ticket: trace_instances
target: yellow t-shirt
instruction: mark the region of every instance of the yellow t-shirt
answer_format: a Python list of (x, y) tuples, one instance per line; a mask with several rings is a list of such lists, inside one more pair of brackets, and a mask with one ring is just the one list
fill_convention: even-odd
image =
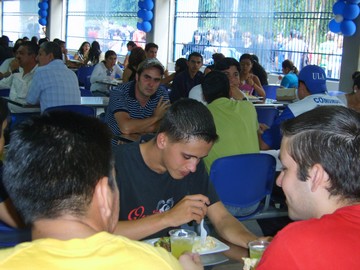
[(73, 239), (64, 241), (53, 239), (41, 239), (20, 244), (13, 248), (0, 250), (0, 269), (27, 269), (31, 270), (48, 269), (54, 270), (59, 269), (66, 269), (77, 270), (84, 269), (88, 270), (97, 269), (105, 270), (110, 269), (125, 269), (129, 270), (134, 269), (152, 269), (156, 270), (161, 269), (183, 269), (178, 261), (168, 252), (162, 248), (156, 248), (146, 243), (131, 240), (127, 238), (110, 234), (106, 232), (101, 232), (85, 239)]

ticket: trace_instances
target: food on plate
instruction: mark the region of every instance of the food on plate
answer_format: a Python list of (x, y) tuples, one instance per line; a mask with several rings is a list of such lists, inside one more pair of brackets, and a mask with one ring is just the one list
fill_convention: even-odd
[(204, 245), (201, 245), (201, 239), (199, 238), (195, 240), (193, 247), (193, 252), (200, 252), (210, 250), (215, 248), (216, 246), (216, 242), (214, 238), (210, 236), (208, 236), (207, 235), (206, 240)]
[(244, 262), (243, 270), (251, 270), (255, 269), (257, 262), (258, 264), (259, 259), (254, 259), (248, 258), (244, 257), (246, 258), (242, 258)]
[[(198, 252), (207, 251), (216, 248), (216, 242), (214, 238), (210, 236), (207, 236), (206, 241), (204, 245), (201, 245), (201, 240), (200, 238), (196, 238), (193, 246), (193, 252)], [(170, 237), (160, 237), (154, 244), (154, 246), (158, 247), (162, 247), (166, 249), (167, 251), (171, 252), (171, 248)]]
[(161, 237), (160, 239), (159, 237), (159, 241), (158, 239), (154, 244), (155, 247), (161, 247), (165, 248), (168, 252), (171, 252), (171, 250), (170, 237)]

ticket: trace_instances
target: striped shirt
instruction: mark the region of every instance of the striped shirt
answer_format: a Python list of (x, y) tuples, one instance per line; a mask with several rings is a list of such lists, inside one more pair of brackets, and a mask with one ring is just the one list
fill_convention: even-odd
[(155, 109), (159, 101), (162, 96), (164, 97), (163, 101), (169, 100), (168, 92), (164, 86), (160, 86), (154, 94), (150, 98), (145, 107), (142, 107), (138, 101), (135, 96), (135, 81), (130, 81), (132, 82), (125, 83), (111, 90), (110, 93), (109, 105), (107, 109), (105, 120), (115, 136), (119, 136), (121, 133), (118, 125), (115, 119), (114, 113), (119, 112), (127, 112), (131, 118), (136, 119), (143, 119), (152, 116)]

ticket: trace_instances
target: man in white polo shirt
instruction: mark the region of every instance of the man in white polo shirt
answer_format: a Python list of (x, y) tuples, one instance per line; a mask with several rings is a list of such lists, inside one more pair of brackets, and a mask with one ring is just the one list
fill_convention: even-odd
[(275, 149), (279, 149), (281, 140), (280, 126), (283, 121), (293, 118), (303, 113), (311, 110), (319, 106), (330, 105), (345, 106), (341, 100), (335, 96), (330, 96), (327, 94), (326, 77), (324, 70), (320, 67), (315, 65), (308, 65), (301, 70), (299, 76), (299, 80), (298, 95), (299, 101), (289, 104), (277, 118), (272, 126), (267, 130), (266, 130), (262, 136), (262, 141), (260, 147), (262, 150)]

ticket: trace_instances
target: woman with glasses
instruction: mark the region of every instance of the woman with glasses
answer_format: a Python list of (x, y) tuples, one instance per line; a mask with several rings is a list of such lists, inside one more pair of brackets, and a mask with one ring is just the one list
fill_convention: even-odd
[(116, 63), (117, 61), (117, 55), (113, 50), (108, 50), (105, 54), (105, 60), (101, 61), (95, 66), (90, 78), (91, 85), (90, 90), (94, 96), (109, 96), (109, 89), (111, 85), (110, 83), (113, 82), (116, 77), (122, 78), (123, 71), (121, 69)]

